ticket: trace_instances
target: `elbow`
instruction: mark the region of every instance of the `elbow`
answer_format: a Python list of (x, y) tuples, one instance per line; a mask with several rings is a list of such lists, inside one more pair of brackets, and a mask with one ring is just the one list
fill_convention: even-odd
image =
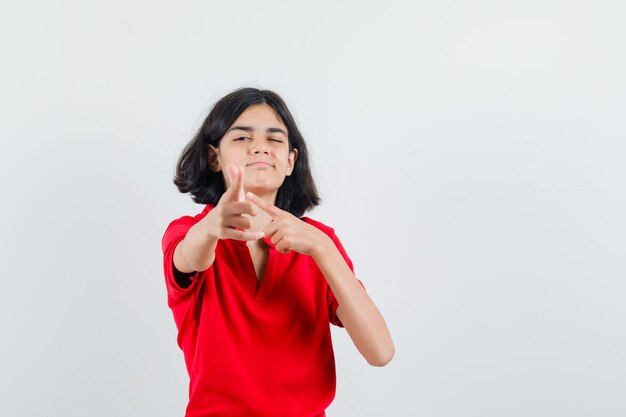
[(393, 358), (395, 354), (395, 349), (392, 343), (388, 348), (382, 350), (376, 354), (369, 357), (367, 359), (368, 364), (375, 367), (383, 367), (387, 365)]

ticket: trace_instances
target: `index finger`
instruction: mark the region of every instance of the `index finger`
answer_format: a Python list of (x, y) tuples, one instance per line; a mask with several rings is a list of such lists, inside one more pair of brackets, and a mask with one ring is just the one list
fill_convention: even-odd
[(237, 201), (245, 201), (244, 186), (244, 176), (245, 172), (242, 167), (237, 166), (232, 164), (228, 164), (226, 168), (227, 173), (230, 181), (229, 190), (235, 197)]
[(280, 209), (262, 199), (251, 192), (246, 193), (246, 197), (264, 211), (269, 214), (273, 217), (278, 217), (284, 212)]

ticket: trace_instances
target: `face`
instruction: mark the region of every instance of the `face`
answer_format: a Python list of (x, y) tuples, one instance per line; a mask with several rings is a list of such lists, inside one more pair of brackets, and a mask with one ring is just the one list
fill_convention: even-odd
[(251, 105), (235, 121), (221, 140), (217, 148), (209, 144), (209, 164), (214, 172), (223, 172), (226, 187), (230, 187), (228, 176), (225, 172), (226, 165), (231, 164), (243, 167), (245, 172), (244, 187), (246, 191), (251, 191), (258, 195), (274, 194), (282, 184), (286, 176), (291, 175), (297, 156), (297, 148), (290, 152), (286, 127), (272, 107), (266, 104)]

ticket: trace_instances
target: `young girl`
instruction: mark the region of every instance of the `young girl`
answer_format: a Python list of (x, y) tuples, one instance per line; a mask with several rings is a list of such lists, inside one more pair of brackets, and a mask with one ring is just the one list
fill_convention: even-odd
[(352, 264), (333, 229), (302, 214), (320, 202), (311, 174), (305, 142), (283, 100), (271, 91), (245, 88), (230, 93), (217, 102), (195, 136), (180, 155), (174, 182), (180, 191), (191, 194), (195, 202), (207, 205), (202, 212), (193, 217), (186, 216), (171, 222), (163, 236), (164, 267), (168, 298), (178, 330), (178, 343), (183, 351), (190, 380), (186, 417), (229, 416), (322, 416), (335, 395), (335, 367), (329, 323), (345, 327), (358, 350), (372, 366), (385, 366), (394, 355), (394, 347), (384, 319), (353, 273)]

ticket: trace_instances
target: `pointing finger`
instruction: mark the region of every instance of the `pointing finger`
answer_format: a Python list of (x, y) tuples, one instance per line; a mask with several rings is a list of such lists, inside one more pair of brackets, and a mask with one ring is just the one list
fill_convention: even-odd
[(251, 192), (246, 193), (246, 197), (254, 203), (260, 208), (264, 211), (269, 214), (274, 218), (280, 217), (283, 211), (273, 205), (268, 203), (264, 200), (257, 196)]
[(226, 168), (227, 174), (229, 178), (229, 189), (227, 190), (234, 200), (239, 201), (245, 201), (245, 196), (243, 187), (244, 177), (244, 173), (242, 168), (229, 163)]
[(245, 171), (243, 167), (237, 165), (237, 169), (239, 173), (237, 188), (236, 189), (238, 193), (238, 201), (245, 201), (244, 181), (245, 177)]

